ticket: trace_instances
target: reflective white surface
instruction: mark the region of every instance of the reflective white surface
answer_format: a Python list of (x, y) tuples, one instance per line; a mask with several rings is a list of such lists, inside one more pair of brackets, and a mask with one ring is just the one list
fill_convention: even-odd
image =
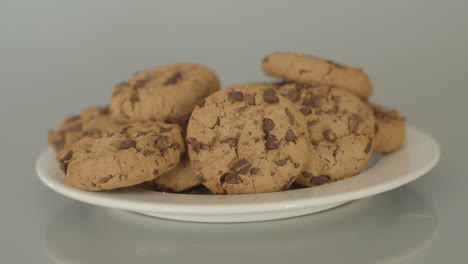
[[(0, 166), (1, 170), (0, 201), (0, 263), (77, 263), (119, 263), (109, 254), (100, 253), (111, 251), (122, 259), (137, 262), (180, 263), (180, 259), (190, 260), (191, 264), (221, 262), (212, 260), (225, 255), (224, 262), (242, 259), (244, 263), (255, 262), (247, 256), (254, 256), (257, 262), (290, 263), (409, 263), (413, 264), (465, 263), (468, 238), (467, 186), (468, 84), (468, 15), (468, 1), (405, 0), (387, 1), (267, 1), (263, 0), (235, 1), (200, 0), (195, 1), (124, 1), (0, 0)], [(401, 109), (412, 125), (430, 133), (441, 144), (441, 162), (424, 177), (402, 188), (318, 214), (273, 222), (233, 225), (211, 225), (174, 222), (105, 209), (76, 202), (50, 191), (35, 175), (34, 161), (45, 146), (47, 129), (55, 126), (67, 115), (75, 114), (86, 106), (107, 103), (113, 86), (135, 71), (174, 61), (190, 61), (208, 64), (218, 72), (224, 86), (255, 80), (266, 80), (260, 69), (260, 58), (274, 50), (287, 50), (317, 55), (366, 68), (376, 91), (371, 100)], [(159, 253), (165, 250), (166, 254), (152, 255), (152, 249)], [(346, 218), (341, 212), (350, 210)], [(366, 201), (375, 205), (366, 208)]]
[(63, 176), (55, 159), (55, 153), (50, 147), (40, 154), (36, 163), (36, 172), (43, 183), (53, 190), (63, 195), (76, 200), (105, 207), (133, 211), (148, 215), (170, 219), (199, 222), (248, 222), (279, 219), (309, 214), (329, 209), (351, 201), (382, 193), (404, 185), (422, 176), (435, 166), (440, 156), (439, 146), (431, 137), (423, 132), (412, 127), (408, 127), (406, 140), (401, 148), (389, 154), (383, 155), (374, 154), (363, 172), (350, 178), (341, 181), (312, 188), (307, 188), (271, 193), (235, 195), (199, 195), (164, 193), (151, 191), (136, 187), (103, 192), (91, 192), (78, 189), (65, 184)]
[[(82, 204), (67, 205), (55, 215), (45, 230), (42, 244), (45, 251), (54, 263), (131, 263), (138, 258), (138, 263), (190, 263), (195, 259), (202, 259), (208, 263), (254, 263), (290, 263), (305, 263), (305, 260), (320, 257), (320, 263), (399, 263), (424, 250), (432, 242), (437, 225), (437, 216), (430, 204), (411, 188), (403, 187), (392, 193), (388, 193), (354, 202), (325, 212), (307, 216), (267, 222), (228, 224), (211, 224), (182, 222), (159, 219), (117, 210), (90, 207)], [(376, 212), (376, 217), (363, 217), (369, 211)], [(86, 251), (77, 249), (77, 245), (85, 245)], [(407, 227), (412, 229), (412, 236), (407, 236)], [(412, 203), (404, 203), (408, 198)]]

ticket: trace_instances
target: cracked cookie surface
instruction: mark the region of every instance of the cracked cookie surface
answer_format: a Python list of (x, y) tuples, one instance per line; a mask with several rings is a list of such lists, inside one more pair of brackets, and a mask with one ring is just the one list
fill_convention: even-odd
[(214, 193), (222, 194), (258, 193), (280, 191), (288, 188), (294, 181), (302, 169), (304, 163), (307, 159), (309, 136), (304, 117), (290, 101), (277, 93), (275, 85), (265, 84), (245, 84), (222, 90), (208, 97), (197, 106), (193, 112), (188, 125), (187, 138), (189, 154), (193, 168), (198, 172), (201, 182)]
[(103, 133), (114, 129), (120, 126), (118, 122), (112, 118), (108, 107), (89, 107), (81, 112), (80, 115), (69, 117), (62, 122), (56, 130), (49, 131), (48, 136), (48, 143), (57, 153), (67, 145), (76, 142), (84, 136), (95, 135), (99, 135)]
[(374, 117), (371, 109), (356, 96), (343, 89), (324, 86), (317, 86), (295, 83), (281, 85), (278, 92), (293, 102), (305, 118), (310, 135), (308, 159), (296, 181), (299, 185), (308, 186), (315, 186), (342, 179), (352, 176), (360, 172), (366, 165), (371, 155), (374, 135)]
[(348, 66), (331, 61), (318, 58), (312, 56), (302, 55), (286, 52), (274, 52), (263, 59), (262, 65), (264, 72), (268, 75), (281, 78), (292, 81), (314, 85), (327, 85), (339, 87), (347, 90), (357, 95), (361, 98), (366, 99), (371, 95), (372, 89), (369, 77), (364, 73), (362, 69)]
[(373, 152), (381, 152), (385, 153), (394, 151), (401, 147), (404, 141), (406, 133), (406, 118), (400, 115), (398, 111), (389, 109), (379, 105), (373, 104), (369, 104), (373, 111), (375, 118), (375, 143), (373, 147)]
[(154, 69), (134, 74), (127, 82), (117, 85), (114, 89), (110, 106), (113, 115), (115, 119), (121, 122), (126, 122), (145, 121), (152, 120), (176, 123), (188, 116), (192, 111), (194, 107), (200, 100), (218, 90), (220, 85), (217, 75), (210, 69), (204, 66), (196, 64), (171, 64), (159, 66)]
[(145, 122), (121, 126), (113, 132), (97, 136), (86, 136), (74, 143), (67, 146), (57, 154), (57, 160), (65, 177), (65, 183), (81, 189), (94, 191), (107, 190), (131, 186), (147, 181), (152, 180), (173, 168), (180, 162), (180, 157), (185, 149), (181, 128), (177, 125), (166, 124), (158, 122)]

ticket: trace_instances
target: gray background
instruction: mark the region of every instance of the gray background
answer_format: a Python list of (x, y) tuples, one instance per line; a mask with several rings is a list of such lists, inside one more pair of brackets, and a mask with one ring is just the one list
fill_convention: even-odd
[[(468, 1), (225, 1), (8, 1), (0, 1), (0, 121), (2, 125), (0, 156), (2, 179), (0, 198), (0, 262), (8, 263), (177, 263), (189, 261), (193, 263), (235, 263), (241, 262), (272, 263), (318, 261), (324, 263), (463, 263), (468, 242), (467, 213), (466, 141), (468, 113), (466, 79), (468, 75)], [(260, 69), (260, 58), (275, 49), (311, 54), (362, 67), (371, 77), (375, 92), (371, 100), (400, 109), (408, 118), (410, 124), (431, 133), (441, 145), (442, 155), (439, 165), (424, 177), (402, 188), (319, 214), (286, 220), (252, 224), (212, 225), (165, 221), (86, 205), (55, 194), (40, 183), (33, 168), (37, 155), (46, 145), (46, 131), (56, 126), (64, 117), (78, 112), (85, 106), (108, 103), (112, 87), (136, 71), (169, 62), (184, 61), (203, 63), (217, 70), (224, 87), (245, 82), (266, 80)]]

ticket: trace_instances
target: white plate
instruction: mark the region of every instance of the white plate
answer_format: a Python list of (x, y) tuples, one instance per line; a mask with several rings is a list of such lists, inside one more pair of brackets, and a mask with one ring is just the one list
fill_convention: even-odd
[(52, 149), (48, 148), (41, 153), (36, 164), (36, 170), (41, 181), (54, 191), (76, 200), (101, 206), (131, 211), (157, 217), (187, 221), (204, 222), (246, 222), (279, 219), (319, 212), (351, 201), (381, 193), (401, 186), (418, 178), (426, 173), (435, 166), (439, 159), (440, 153), (439, 147), (435, 140), (425, 133), (412, 127), (408, 127), (407, 136), (404, 146), (391, 154), (374, 156), (374, 160), (365, 171), (351, 178), (337, 182), (316, 187), (272, 193), (236, 195), (202, 195), (163, 193), (133, 188), (101, 192), (88, 192), (65, 185)]

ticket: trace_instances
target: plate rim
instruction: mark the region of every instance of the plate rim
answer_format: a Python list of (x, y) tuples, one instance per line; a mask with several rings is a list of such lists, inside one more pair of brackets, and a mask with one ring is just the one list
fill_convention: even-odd
[[(397, 155), (400, 150), (380, 157), (374, 166), (368, 170), (352, 177), (338, 182), (315, 187), (281, 192), (260, 194), (226, 195), (212, 195), (206, 196), (187, 194), (161, 193), (146, 191), (155, 197), (159, 196), (169, 200), (173, 197), (178, 199), (183, 195), (192, 199), (206, 200), (198, 197), (208, 197), (213, 202), (209, 204), (188, 204), (158, 201), (126, 200), (118, 190), (117, 193), (84, 191), (67, 185), (44, 172), (48, 156), (54, 151), (49, 147), (41, 151), (35, 165), (37, 175), (44, 184), (54, 191), (69, 198), (83, 202), (100, 206), (125, 210), (166, 214), (219, 215), (238, 215), (256, 213), (266, 213), (295, 210), (360, 199), (397, 188), (419, 178), (435, 167), (440, 158), (440, 146), (428, 133), (407, 125), (407, 137), (405, 142), (411, 139), (432, 149), (431, 154), (427, 161), (421, 166), (404, 175), (400, 175), (389, 181), (349, 191), (311, 198), (310, 197), (272, 201), (261, 201), (267, 196), (280, 197), (289, 192), (306, 193), (325, 189), (332, 184), (344, 184), (351, 179), (355, 179), (360, 175), (372, 173), (372, 169), (380, 162), (393, 155)], [(241, 202), (250, 199), (258, 199), (253, 203)]]

